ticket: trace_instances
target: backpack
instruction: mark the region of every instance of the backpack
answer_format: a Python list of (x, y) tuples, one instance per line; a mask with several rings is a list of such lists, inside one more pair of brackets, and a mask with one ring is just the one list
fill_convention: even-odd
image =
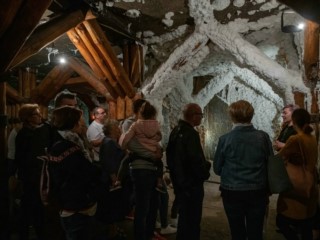
[[(52, 147), (50, 152), (45, 156), (41, 156), (37, 158), (43, 161), (41, 173), (40, 184), (40, 196), (42, 202), (45, 206), (54, 202), (59, 204), (57, 205), (64, 205), (63, 203), (65, 200), (63, 195), (61, 195), (62, 192), (66, 193), (69, 186), (73, 186), (70, 183), (69, 178), (63, 179), (63, 177), (60, 178), (64, 181), (57, 185), (53, 182), (55, 182), (51, 175), (53, 174), (52, 170), (64, 161), (68, 161), (68, 157), (76, 157), (79, 162), (88, 161), (88, 164), (85, 162), (86, 170), (88, 174), (84, 174), (82, 179), (81, 179), (83, 183), (86, 183), (85, 187), (81, 188), (81, 192), (79, 192), (79, 187), (77, 194), (82, 194), (78, 196), (84, 197), (82, 200), (84, 205), (96, 202), (102, 195), (104, 190), (102, 182), (100, 180), (100, 173), (99, 168), (95, 165), (89, 162), (84, 156), (82, 152), (80, 147), (72, 142), (67, 140), (62, 140), (55, 143)], [(72, 197), (71, 192), (67, 197)], [(73, 206), (76, 208), (82, 206)]]

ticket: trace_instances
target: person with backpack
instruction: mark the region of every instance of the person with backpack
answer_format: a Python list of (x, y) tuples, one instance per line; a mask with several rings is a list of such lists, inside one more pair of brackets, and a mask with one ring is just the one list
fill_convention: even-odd
[(66, 240), (87, 240), (92, 238), (91, 227), (94, 221), (94, 216), (96, 211), (99, 192), (98, 188), (99, 184), (99, 177), (98, 172), (95, 166), (90, 160), (90, 155), (83, 142), (77, 133), (81, 127), (81, 123), (82, 111), (76, 108), (68, 106), (64, 106), (54, 110), (52, 114), (52, 124), (58, 131), (62, 139), (55, 142), (48, 152), (46, 160), (48, 164), (44, 164), (44, 169), (42, 173), (42, 182), (41, 190), (43, 202), (53, 194), (56, 199), (60, 207), (60, 215), (61, 223), (66, 235)]
[(186, 239), (199, 240), (200, 238), (200, 226), (202, 214), (202, 207), (204, 195), (204, 181), (208, 179), (210, 175), (209, 170), (211, 164), (205, 158), (201, 144), (199, 133), (193, 128), (200, 125), (203, 116), (202, 109), (198, 104), (190, 103), (184, 107), (183, 114), (183, 120), (179, 120), (178, 124), (172, 131), (169, 137), (169, 140), (166, 151), (167, 162), (176, 197), (179, 201), (179, 214), (176, 240), (182, 240)]

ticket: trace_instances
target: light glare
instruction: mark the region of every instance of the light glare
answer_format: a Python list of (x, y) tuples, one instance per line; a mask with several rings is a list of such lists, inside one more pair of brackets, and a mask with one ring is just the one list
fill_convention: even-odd
[(66, 63), (66, 59), (62, 57), (59, 59), (59, 61), (61, 64), (65, 64)]
[(298, 28), (302, 30), (303, 28), (304, 30), (305, 24), (304, 23), (300, 23), (299, 25), (298, 23)]

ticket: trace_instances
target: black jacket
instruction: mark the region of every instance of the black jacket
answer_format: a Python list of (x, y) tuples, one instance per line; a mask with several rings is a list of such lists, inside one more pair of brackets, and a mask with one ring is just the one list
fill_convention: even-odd
[(72, 142), (67, 140), (61, 140), (52, 146), (49, 153), (49, 167), (51, 186), (50, 192), (53, 192), (55, 196), (57, 196), (61, 209), (70, 210), (79, 210), (87, 208), (93, 205), (97, 200), (97, 196), (100, 185), (98, 171), (95, 166), (87, 159), (79, 146)]
[(210, 163), (206, 161), (201, 144), (199, 134), (190, 124), (185, 121), (180, 120), (178, 124), (172, 131), (170, 135), (168, 145), (166, 150), (167, 162), (174, 187), (175, 193), (183, 192), (187, 192), (191, 188), (196, 187), (203, 184), (203, 182), (209, 178)]

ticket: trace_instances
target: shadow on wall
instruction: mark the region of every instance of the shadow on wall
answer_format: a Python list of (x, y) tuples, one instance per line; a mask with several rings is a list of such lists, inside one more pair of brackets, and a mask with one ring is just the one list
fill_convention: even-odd
[(230, 131), (232, 127), (232, 123), (230, 119), (229, 115), (227, 111), (228, 105), (217, 97), (215, 96), (208, 104), (204, 109), (204, 118), (203, 125), (205, 137), (204, 135), (204, 152), (207, 159), (213, 160), (213, 158), (218, 141), (219, 137), (224, 134)]

